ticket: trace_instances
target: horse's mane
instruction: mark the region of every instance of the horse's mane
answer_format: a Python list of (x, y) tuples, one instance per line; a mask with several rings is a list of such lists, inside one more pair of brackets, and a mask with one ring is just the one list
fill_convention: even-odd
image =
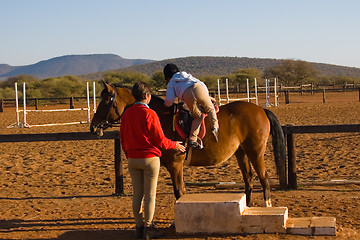
[(124, 85), (123, 85), (120, 83), (112, 83), (111, 86), (117, 88), (123, 88), (130, 89), (131, 91), (131, 87)]
[(165, 101), (165, 100), (157, 95), (152, 94), (152, 96), (151, 100), (149, 104), (150, 108), (151, 108), (159, 114), (160, 113), (171, 112), (173, 111), (173, 107), (167, 107), (164, 105)]
[(153, 100), (158, 101), (162, 103), (166, 102), (165, 101), (164, 99), (157, 95), (153, 94), (152, 95), (151, 97), (153, 98), (151, 100), (155, 99)]

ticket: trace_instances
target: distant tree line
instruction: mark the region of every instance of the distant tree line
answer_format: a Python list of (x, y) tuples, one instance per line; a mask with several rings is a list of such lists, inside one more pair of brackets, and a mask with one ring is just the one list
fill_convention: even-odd
[[(345, 76), (324, 76), (319, 74), (310, 63), (299, 60), (282, 60), (280, 64), (268, 68), (264, 71), (254, 68), (239, 69), (233, 73), (221, 76), (211, 75), (198, 77), (211, 89), (217, 89), (217, 79), (223, 80), (227, 78), (231, 87), (240, 87), (245, 88), (247, 79), (249, 79), (251, 87), (254, 85), (254, 78), (257, 78), (257, 85), (265, 85), (265, 78), (278, 78), (280, 84), (287, 86), (296, 86), (301, 84), (312, 83), (319, 85), (337, 85), (347, 83), (351, 83), (360, 84), (360, 78), (349, 77)], [(78, 96), (86, 96), (86, 84), (82, 78), (75, 76), (66, 76), (42, 79), (39, 79), (29, 75), (18, 75), (20, 76), (11, 77), (4, 81), (0, 82), (0, 98), (9, 99), (14, 98), (14, 83), (17, 81), (20, 87), (23, 82), (26, 82), (26, 93), (28, 98), (54, 98)], [(141, 73), (124, 71), (125, 72), (109, 72), (105, 74), (103, 78), (96, 81), (96, 85), (97, 97), (102, 89), (101, 80), (112, 84), (115, 83), (130, 87), (136, 82), (142, 81), (150, 84), (154, 90), (165, 89), (166, 85), (162, 71), (157, 71), (150, 76)], [(18, 89), (20, 98), (22, 90)]]

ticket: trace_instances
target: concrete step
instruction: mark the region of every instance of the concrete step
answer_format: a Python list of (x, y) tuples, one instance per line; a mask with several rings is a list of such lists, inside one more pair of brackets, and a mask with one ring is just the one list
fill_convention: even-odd
[(201, 233), (238, 233), (237, 228), (241, 219), (241, 213), (246, 209), (246, 199), (245, 194), (233, 193), (224, 193), (220, 194), (216, 193), (205, 193), (203, 194), (186, 194), (176, 201), (175, 206), (175, 220), (176, 232), (188, 234)]
[(220, 234), (244, 234), (267, 233), (284, 233), (306, 235), (336, 235), (335, 218), (327, 217), (294, 218), (288, 219), (288, 207), (246, 207), (246, 198), (245, 194), (233, 193), (204, 193), (202, 194), (186, 194), (176, 201), (175, 206), (175, 222), (176, 232), (186, 234), (204, 233), (209, 234), (215, 233)]
[(237, 194), (231, 193), (217, 194), (186, 194), (177, 201), (175, 205), (175, 221), (176, 231), (180, 233), (192, 234), (197, 233), (282, 233), (286, 233), (285, 225), (288, 215), (288, 211), (286, 207), (272, 207), (268, 208), (262, 207), (247, 208), (245, 194)]
[(336, 219), (333, 217), (306, 217), (302, 218), (290, 218), (287, 220), (286, 227), (287, 228), (286, 232), (290, 234), (314, 236), (319, 235), (324, 235), (335, 236), (336, 234)]
[(245, 209), (242, 215), (242, 224), (246, 233), (286, 233), (286, 222), (288, 218), (288, 207), (251, 207)]

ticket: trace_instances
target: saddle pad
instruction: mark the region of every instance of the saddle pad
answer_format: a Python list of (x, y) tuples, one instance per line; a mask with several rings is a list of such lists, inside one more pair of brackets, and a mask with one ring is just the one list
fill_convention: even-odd
[[(174, 123), (175, 129), (182, 139), (186, 139), (186, 135), (182, 128), (181, 127), (179, 123), (179, 115), (177, 112), (174, 117)], [(204, 121), (205, 115), (204, 113), (203, 115), (203, 119), (200, 126), (200, 130), (198, 136), (198, 137), (202, 139), (205, 135), (206, 133), (206, 129)]]

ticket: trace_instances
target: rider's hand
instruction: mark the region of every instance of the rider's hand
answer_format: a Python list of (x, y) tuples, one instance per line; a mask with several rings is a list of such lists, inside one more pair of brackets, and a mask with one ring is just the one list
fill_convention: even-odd
[(177, 141), (175, 148), (176, 151), (185, 152), (186, 150), (185, 146), (184, 146), (178, 142)]

